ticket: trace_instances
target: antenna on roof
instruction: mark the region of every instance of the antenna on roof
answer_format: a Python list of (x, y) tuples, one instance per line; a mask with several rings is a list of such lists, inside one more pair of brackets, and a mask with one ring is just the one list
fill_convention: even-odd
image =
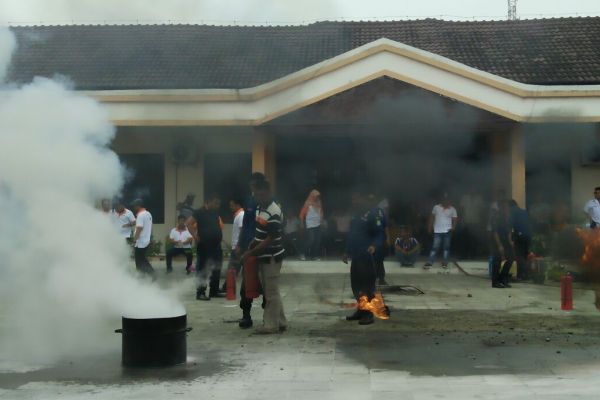
[(517, 14), (517, 0), (507, 0), (508, 4), (508, 10), (507, 19), (510, 20), (516, 20), (518, 19)]

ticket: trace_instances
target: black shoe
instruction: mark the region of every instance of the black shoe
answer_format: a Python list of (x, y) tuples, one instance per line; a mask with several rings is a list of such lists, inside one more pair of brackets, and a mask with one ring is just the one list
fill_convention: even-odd
[(253, 322), (251, 318), (249, 317), (245, 317), (241, 319), (240, 319), (238, 324), (239, 328), (244, 329), (248, 329), (252, 327), (253, 326)]
[(209, 294), (210, 297), (213, 298), (222, 298), (226, 296), (226, 294), (219, 291), (217, 292), (212, 292), (212, 290)]
[(172, 268), (167, 268), (166, 272), (168, 273), (168, 274), (173, 272), (173, 268), (171, 267)]
[(209, 301), (212, 299), (209, 297), (205, 295), (207, 294), (203, 293), (197, 293), (196, 295), (196, 299), (199, 300), (205, 301)]
[(506, 282), (502, 282), (502, 285), (506, 288), (510, 288), (512, 287), (507, 280)]
[(360, 310), (356, 310), (352, 315), (346, 316), (346, 320), (349, 321), (357, 321), (361, 319), (363, 315), (363, 312)]
[(382, 278), (380, 279), (379, 280), (379, 286), (387, 286), (389, 285), (387, 281), (383, 278)]
[(359, 320), (359, 325), (369, 325), (374, 323), (374, 317), (372, 313), (370, 312), (364, 314), (363, 315)]
[(496, 283), (492, 283), (492, 287), (495, 288), (505, 288), (507, 287), (503, 284), (499, 282), (494, 282)]

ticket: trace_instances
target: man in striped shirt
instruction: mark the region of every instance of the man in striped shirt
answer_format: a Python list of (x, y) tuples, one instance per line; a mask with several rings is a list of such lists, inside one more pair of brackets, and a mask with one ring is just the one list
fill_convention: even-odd
[(269, 334), (281, 332), (287, 330), (287, 323), (279, 290), (279, 281), (282, 263), (284, 257), (282, 217), (281, 209), (273, 200), (268, 181), (258, 181), (255, 187), (255, 195), (258, 205), (256, 211), (256, 229), (255, 236), (248, 251), (242, 256), (242, 261), (251, 256), (257, 256), (259, 263), (259, 271), (265, 302), (263, 318), (263, 326), (257, 329), (257, 333)]

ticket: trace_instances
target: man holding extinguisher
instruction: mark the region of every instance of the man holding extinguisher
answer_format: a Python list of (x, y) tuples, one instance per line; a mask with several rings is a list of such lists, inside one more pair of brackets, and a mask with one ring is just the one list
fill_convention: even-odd
[(283, 217), (281, 209), (272, 197), (269, 182), (264, 180), (256, 182), (254, 194), (257, 202), (256, 217), (256, 229), (255, 236), (249, 247), (242, 257), (242, 261), (246, 261), (250, 257), (258, 257), (259, 276), (265, 302), (262, 327), (257, 328), (256, 333), (265, 334), (272, 334), (282, 332), (287, 329), (287, 323), (279, 289), (279, 280), (285, 251), (283, 245)]
[[(245, 204), (242, 225), (237, 248), (240, 256), (248, 250), (250, 244), (254, 239), (256, 228), (256, 212), (257, 204), (254, 196), (257, 182), (266, 180), (264, 174), (256, 172), (252, 174), (249, 185), (251, 193)], [(241, 329), (247, 329), (253, 327), (253, 322), (251, 316), (251, 311), (253, 299), (246, 295), (246, 284), (244, 274), (240, 290), (240, 306), (243, 314), (238, 324)]]

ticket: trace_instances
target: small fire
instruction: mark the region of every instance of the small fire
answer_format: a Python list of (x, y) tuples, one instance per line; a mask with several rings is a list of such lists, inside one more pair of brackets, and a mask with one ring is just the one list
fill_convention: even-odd
[(577, 233), (582, 240), (584, 244), (584, 252), (581, 258), (581, 262), (583, 266), (587, 267), (596, 268), (600, 268), (600, 230), (596, 229), (592, 229), (588, 230), (578, 229)]
[(581, 259), (581, 263), (585, 269), (585, 272), (593, 285), (595, 294), (595, 306), (600, 312), (600, 233), (600, 229), (578, 229), (577, 232), (578, 236), (582, 239), (584, 246), (584, 251)]
[(376, 292), (375, 297), (370, 301), (369, 301), (367, 296), (364, 295), (359, 298), (357, 306), (359, 310), (368, 311), (372, 312), (374, 316), (380, 319), (385, 320), (389, 319), (389, 308), (385, 304), (382, 296), (380, 292)]

